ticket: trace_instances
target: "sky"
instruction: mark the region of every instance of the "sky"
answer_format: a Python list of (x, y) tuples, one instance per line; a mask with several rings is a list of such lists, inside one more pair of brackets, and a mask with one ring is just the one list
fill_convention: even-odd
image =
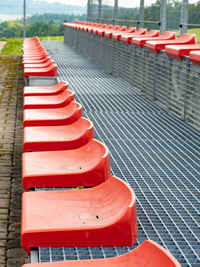
[[(86, 0), (44, 0), (42, 1), (53, 2), (58, 2), (66, 4), (84, 6), (86, 5), (88, 1)], [(140, 0), (118, 0), (120, 6), (129, 7), (134, 7), (139, 6)], [(151, 3), (155, 3), (157, 1), (155, 0), (146, 0), (146, 3), (151, 4)], [(110, 0), (107, 2), (111, 3), (113, 2), (114, 4), (114, 0)], [(105, 0), (101, 0), (103, 1)]]
[[(58, 2), (71, 5), (75, 5), (84, 6), (86, 5), (88, 1), (86, 0), (44, 0), (42, 1), (53, 2)], [(130, 7), (138, 7), (140, 3), (140, 0), (118, 0), (119, 6)], [(149, 5), (156, 2), (156, 0), (145, 0), (145, 5)], [(189, 3), (194, 3), (198, 1), (199, 0), (189, 0)], [(112, 3), (115, 0), (108, 0), (108, 2)], [(106, 0), (101, 0), (104, 1)]]

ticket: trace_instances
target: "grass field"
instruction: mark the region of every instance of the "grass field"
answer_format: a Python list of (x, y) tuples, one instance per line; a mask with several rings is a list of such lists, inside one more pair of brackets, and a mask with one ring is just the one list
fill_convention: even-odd
[(22, 49), (21, 51), (22, 46), (22, 42), (23, 42), (21, 38), (19, 39), (8, 39), (6, 40), (7, 42), (3, 49), (2, 48), (1, 54), (4, 55), (11, 55), (22, 56)]
[(53, 40), (58, 41), (64, 41), (64, 36), (50, 36), (48, 37), (40, 37), (40, 40), (50, 40), (55, 41)]
[(196, 34), (197, 38), (197, 43), (200, 43), (200, 28), (193, 28), (195, 29), (190, 29), (189, 28), (188, 33)]

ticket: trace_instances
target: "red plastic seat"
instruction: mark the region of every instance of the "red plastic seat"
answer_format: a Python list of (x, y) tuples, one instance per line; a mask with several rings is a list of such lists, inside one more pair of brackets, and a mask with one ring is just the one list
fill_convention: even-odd
[[(104, 33), (105, 33), (105, 29), (110, 29), (113, 28), (113, 25), (112, 24), (107, 25), (106, 27), (104, 27), (103, 29), (96, 29), (95, 32), (96, 35), (102, 35), (102, 32), (104, 36)], [(103, 33), (104, 32), (104, 33)]]
[(24, 68), (45, 68), (49, 66), (53, 63), (55, 62), (49, 59), (47, 59), (46, 62), (31, 63), (25, 63), (23, 64)]
[[(34, 61), (38, 63), (37, 64), (41, 62), (43, 63), (47, 61), (49, 57), (47, 55), (41, 56), (37, 55), (39, 56), (35, 56), (23, 57), (22, 62), (22, 66), (24, 66), (24, 64), (32, 64), (33, 61), (34, 63)], [(27, 63), (27, 62), (31, 62), (31, 63)]]
[(23, 48), (22, 49), (23, 53), (26, 53), (27, 51), (29, 52), (36, 51), (40, 51), (45, 50), (45, 49), (41, 43), (34, 43), (30, 44), (30, 43), (28, 44), (23, 44)]
[(193, 45), (168, 45), (165, 47), (165, 51), (169, 57), (170, 57), (182, 60), (183, 58), (183, 56), (189, 56), (190, 52), (193, 51), (200, 50), (200, 44), (197, 44)]
[(74, 100), (74, 93), (68, 89), (63, 91), (60, 94), (47, 96), (25, 96), (24, 99), (24, 103), (23, 108), (26, 109), (37, 109), (58, 108), (63, 107), (68, 104), (72, 101)]
[(189, 57), (193, 64), (200, 65), (200, 51), (192, 51), (191, 53), (190, 51)]
[(23, 194), (22, 201), (22, 215), (21, 238), (21, 245), (27, 253), (30, 253), (30, 248), (35, 247), (57, 247), (80, 246), (121, 246), (132, 245), (136, 240), (138, 234), (137, 227), (136, 200), (134, 192), (130, 186), (120, 179), (112, 176), (103, 183), (95, 187), (88, 189), (52, 191), (47, 191), (27, 192)]
[(49, 58), (49, 57), (45, 55), (46, 56), (37, 56), (23, 57), (22, 62), (22, 66), (24, 66), (24, 64), (32, 64), (45, 63)]
[(49, 86), (28, 86), (24, 87), (24, 96), (42, 96), (55, 95), (59, 94), (65, 90), (68, 89), (68, 83), (63, 81), (61, 81), (55, 85)]
[(104, 27), (108, 24), (102, 24), (100, 23), (95, 26), (89, 26), (85, 28), (84, 27), (84, 31), (91, 33), (92, 33), (97, 29), (106, 28)]
[(23, 267), (182, 267), (179, 263), (170, 252), (165, 249), (155, 242), (150, 240), (148, 240), (143, 242), (143, 243), (133, 250), (123, 255), (115, 257), (110, 258), (86, 260), (82, 260), (66, 261), (46, 263), (25, 264)]
[(133, 39), (131, 38), (138, 37), (139, 37), (143, 35), (144, 36), (146, 36), (147, 33), (148, 35), (147, 30), (148, 29), (141, 28), (136, 31), (132, 33), (123, 33), (121, 39), (123, 42), (130, 44), (130, 41)]
[(24, 49), (23, 56), (37, 55), (38, 54), (40, 55), (47, 54), (47, 51), (43, 48), (35, 48), (35, 46), (34, 46), (27, 48), (22, 48)]
[(80, 26), (80, 30), (88, 32), (88, 29), (91, 28), (100, 27), (98, 26), (102, 24), (94, 23), (90, 24), (92, 25), (86, 25)]
[(36, 52), (32, 52), (24, 53), (23, 56), (23, 60), (24, 58), (35, 57), (44, 57), (48, 56), (48, 53), (45, 51), (38, 52), (34, 51)]
[(116, 25), (115, 26), (111, 25), (108, 25), (108, 27), (106, 27), (103, 29), (99, 29), (96, 31), (98, 35), (103, 36), (105, 35), (105, 31), (109, 29), (112, 30), (114, 30), (118, 28), (120, 26)]
[(24, 153), (22, 157), (22, 183), (25, 190), (36, 187), (68, 187), (81, 186), (90, 187), (95, 186), (105, 181), (110, 176), (110, 172), (109, 155), (108, 150), (105, 145), (95, 140), (91, 140), (86, 144), (82, 147), (70, 150), (54, 151), (35, 152), (29, 153)]
[(29, 59), (43, 59), (48, 57), (48, 54), (45, 50), (41, 52), (28, 53), (24, 53), (23, 56), (23, 61)]
[(100, 26), (96, 27), (92, 27), (88, 29), (88, 32), (92, 33), (96, 33), (96, 30), (105, 28), (107, 25), (108, 24), (101, 24)]
[(24, 75), (25, 77), (32, 76), (41, 76), (56, 77), (57, 75), (57, 68), (56, 64), (52, 63), (51, 65), (45, 68), (25, 68), (24, 71)]
[(30, 45), (31, 44), (27, 45), (23, 45), (22, 52), (23, 50), (23, 54), (28, 53), (41, 52), (46, 51), (44, 47), (40, 44), (34, 44)]
[(43, 57), (48, 56), (48, 54), (46, 50), (41, 50), (43, 51), (39, 51), (35, 52), (37, 51), (32, 52), (28, 52), (23, 54), (23, 58), (29, 57), (33, 57), (38, 56)]
[(127, 33), (134, 33), (136, 31), (136, 27), (129, 27), (129, 28), (122, 32), (113, 33), (112, 36), (113, 39), (119, 41), (121, 39), (122, 35), (122, 34)]
[(74, 122), (82, 116), (82, 106), (78, 103), (77, 103), (73, 101), (66, 105), (67, 106), (61, 108), (43, 109), (28, 109), (24, 110), (23, 117), (24, 115), (24, 121), (23, 123), (24, 127), (29, 126), (48, 126), (65, 125), (70, 124)]
[(196, 42), (196, 35), (194, 34), (182, 34), (180, 37), (174, 40), (170, 40), (154, 41), (147, 41), (145, 45), (148, 49), (155, 53), (158, 53), (159, 51), (164, 49), (166, 45), (174, 45), (195, 44)]
[(24, 152), (33, 151), (51, 151), (62, 150), (75, 149), (84, 145), (90, 141), (94, 137), (93, 130), (93, 124), (88, 120), (82, 117), (75, 122), (69, 125), (61, 126), (51, 126), (29, 127), (24, 127), (23, 150)]
[(112, 38), (112, 34), (114, 33), (118, 33), (123, 32), (128, 28), (125, 26), (119, 26), (115, 28), (109, 30), (109, 29), (105, 31), (105, 34), (104, 35), (109, 38), (111, 39)]
[(35, 59), (31, 58), (33, 59), (27, 58), (25, 60), (25, 57), (22, 61), (22, 66), (24, 67), (25, 64), (39, 64), (47, 62), (47, 61), (51, 58), (47, 56), (42, 59)]
[(143, 48), (144, 44), (145, 46), (146, 41), (151, 41), (151, 40), (155, 41), (160, 40), (171, 40), (176, 38), (176, 33), (174, 32), (166, 32), (161, 35), (156, 37), (144, 37), (140, 36), (142, 37), (133, 38), (131, 41), (135, 46)]

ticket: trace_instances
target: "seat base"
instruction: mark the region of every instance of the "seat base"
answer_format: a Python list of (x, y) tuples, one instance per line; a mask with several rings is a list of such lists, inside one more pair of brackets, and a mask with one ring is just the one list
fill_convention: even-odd
[(40, 187), (70, 187), (81, 186), (90, 187), (95, 186), (105, 181), (110, 175), (109, 153), (107, 147), (100, 142), (93, 139), (83, 146), (72, 150), (50, 151), (40, 152), (24, 153), (22, 157), (22, 183), (25, 190), (29, 190), (29, 188)]
[(103, 183), (95, 187), (88, 189), (62, 190), (48, 191), (27, 192), (23, 194), (22, 203), (22, 219), (21, 244), (25, 251), (29, 253), (31, 247), (41, 247), (86, 246), (132, 246), (137, 237), (137, 229), (136, 200), (135, 195), (131, 187), (120, 179), (115, 177), (111, 177)]
[(79, 148), (87, 143), (94, 137), (93, 128), (93, 124), (88, 120), (84, 118), (80, 118), (80, 119), (73, 123), (69, 125), (61, 126), (51, 126), (29, 127), (24, 127), (23, 150), (24, 152), (33, 151), (47, 151), (66, 150)]

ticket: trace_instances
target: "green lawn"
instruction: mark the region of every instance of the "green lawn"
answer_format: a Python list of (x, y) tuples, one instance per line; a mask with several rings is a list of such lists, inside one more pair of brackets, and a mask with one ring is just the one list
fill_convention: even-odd
[(2, 48), (1, 54), (4, 55), (9, 55), (22, 56), (22, 42), (23, 42), (21, 38), (17, 39), (7, 39), (7, 42), (3, 49)]
[(197, 38), (197, 43), (200, 43), (200, 28), (193, 28), (195, 29), (190, 29), (189, 28), (188, 33), (196, 34)]
[(46, 37), (48, 36), (44, 37), (40, 37), (40, 40), (51, 40), (60, 41), (64, 41), (64, 36), (52, 36)]

